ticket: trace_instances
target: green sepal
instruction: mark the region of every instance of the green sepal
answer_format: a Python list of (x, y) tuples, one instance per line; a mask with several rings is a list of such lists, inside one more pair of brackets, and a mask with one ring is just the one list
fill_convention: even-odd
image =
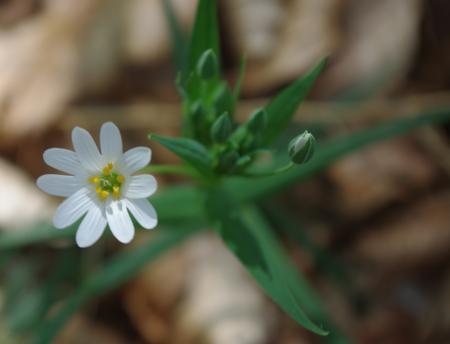
[(198, 75), (202, 78), (206, 80), (208, 80), (212, 78), (217, 75), (218, 75), (219, 70), (217, 57), (212, 49), (209, 49), (203, 53), (200, 58), (198, 62), (196, 67)]
[(213, 124), (211, 128), (211, 137), (212, 141), (218, 143), (222, 143), (226, 141), (230, 135), (232, 131), (233, 127), (233, 125), (228, 114), (229, 113), (224, 113), (220, 116), (219, 116)]
[(288, 153), (292, 162), (299, 164), (305, 163), (311, 159), (314, 153), (316, 140), (312, 134), (306, 131), (291, 140), (288, 146)]

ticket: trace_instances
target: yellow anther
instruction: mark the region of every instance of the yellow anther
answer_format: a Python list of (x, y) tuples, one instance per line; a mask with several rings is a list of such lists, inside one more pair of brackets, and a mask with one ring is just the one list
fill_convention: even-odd
[(103, 169), (103, 171), (102, 171), (104, 175), (109, 175), (111, 172), (113, 168), (113, 165), (110, 161)]
[(117, 176), (117, 181), (122, 184), (123, 182), (124, 184), (125, 178), (123, 175), (118, 175), (120, 176)]
[(98, 176), (92, 176), (94, 177), (90, 177), (88, 181), (93, 184), (97, 184), (101, 181), (100, 180)]
[(113, 189), (113, 195), (115, 199), (118, 199), (120, 196), (120, 187), (116, 186), (114, 186)]
[(101, 191), (102, 193), (102, 188), (99, 186), (97, 186), (96, 189), (96, 193), (100, 195)]
[(102, 190), (99, 194), (100, 199), (104, 201), (107, 197), (108, 199), (109, 193), (109, 192), (104, 190)]

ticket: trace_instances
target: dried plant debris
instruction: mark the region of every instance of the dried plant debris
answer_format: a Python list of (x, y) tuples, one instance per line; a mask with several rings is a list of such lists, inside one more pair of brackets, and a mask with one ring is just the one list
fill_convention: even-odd
[(335, 186), (336, 206), (340, 212), (350, 217), (359, 218), (367, 215), (388, 205), (409, 198), (418, 191), (423, 190), (433, 182), (438, 174), (438, 169), (431, 159), (417, 148), (413, 138), (402, 138), (394, 141), (382, 143), (359, 152), (339, 161), (329, 169), (328, 176)]
[(328, 72), (324, 77), (321, 86), (321, 91), (335, 96), (341, 92), (345, 92), (356, 86), (364, 86), (372, 89), (373, 94), (388, 91), (401, 82), (411, 66), (418, 45), (420, 24), (422, 16), (422, 0), (401, 1), (397, 0), (350, 0), (344, 11), (344, 41), (334, 58), (334, 62)]
[(220, 240), (209, 234), (197, 238), (191, 241), (186, 248), (186, 258), (189, 268), (186, 272), (187, 283), (183, 298), (177, 310), (174, 333), (171, 343), (217, 344), (226, 343), (270, 343), (277, 320), (277, 314), (269, 302), (230, 252), (223, 245)]
[(350, 250), (355, 261), (369, 263), (383, 269), (391, 270), (423, 268), (447, 258), (450, 247), (450, 194), (447, 190), (426, 198), (419, 198), (414, 206), (408, 207), (402, 212), (392, 215), (392, 218), (382, 221), (378, 224), (361, 229), (362, 234)]
[(131, 322), (142, 337), (149, 342), (154, 343), (168, 343), (169, 339), (173, 336), (174, 322), (174, 310), (182, 293), (186, 280), (189, 267), (184, 254), (184, 247), (182, 246), (166, 254), (155, 262), (144, 268), (142, 272), (127, 285), (123, 293), (124, 306)]
[(229, 14), (226, 18), (229, 22), (227, 26), (232, 33), (234, 48), (237, 54), (245, 54), (249, 60), (248, 73), (246, 77), (243, 90), (245, 94), (261, 94), (287, 83), (301, 74), (322, 57), (328, 55), (333, 52), (339, 40), (339, 31), (336, 23), (340, 0), (300, 0), (285, 2), (273, 0), (257, 1), (235, 0), (227, 2), (227, 7)]
[(115, 330), (100, 323), (84, 317), (80, 315), (75, 315), (59, 335), (55, 341), (55, 343), (67, 344), (90, 343), (125, 344), (130, 342), (118, 333)]
[[(0, 30), (0, 144), (12, 144), (26, 135), (44, 130), (62, 113), (67, 104), (80, 94), (104, 90), (111, 82), (122, 65), (129, 62), (156, 62), (169, 55), (170, 47), (169, 30), (164, 18), (162, 2), (149, 0), (137, 0), (126, 2), (116, 0), (112, 1), (91, 0), (73, 1), (67, 0), (55, 1), (47, 0), (36, 15), (25, 18), (11, 28)], [(173, 4), (182, 24), (189, 26), (194, 15), (195, 1), (187, 1), (174, 0)]]
[(53, 211), (53, 206), (48, 198), (36, 188), (34, 183), (23, 171), (0, 158), (0, 178), (2, 181), (2, 192), (0, 192), (0, 230), (16, 230), (40, 221), (49, 220)]

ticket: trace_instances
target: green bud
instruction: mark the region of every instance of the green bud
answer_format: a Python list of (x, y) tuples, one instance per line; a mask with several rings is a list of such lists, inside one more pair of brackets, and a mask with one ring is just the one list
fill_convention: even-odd
[(233, 113), (234, 102), (233, 97), (226, 83), (221, 83), (217, 88), (214, 93), (213, 97), (213, 101), (214, 107), (217, 113), (221, 113), (226, 112)]
[(288, 147), (288, 152), (291, 159), (293, 163), (300, 164), (305, 163), (310, 160), (313, 155), (315, 147), (315, 139), (313, 135), (307, 131), (306, 131), (291, 140)]
[(190, 106), (189, 111), (189, 116), (192, 122), (194, 123), (198, 123), (198, 121), (202, 120), (202, 117), (204, 117), (205, 111), (203, 106), (200, 101), (196, 101)]
[(216, 119), (211, 128), (211, 139), (215, 142), (222, 143), (226, 141), (230, 135), (232, 131), (232, 123), (228, 114), (228, 113), (225, 112), (220, 116)]
[(196, 65), (198, 75), (202, 78), (206, 80), (208, 80), (215, 76), (218, 72), (218, 63), (217, 58), (213, 50), (209, 49), (202, 54), (198, 61), (197, 66)]
[(249, 155), (245, 155), (241, 157), (240, 157), (236, 163), (236, 165), (238, 168), (242, 168), (247, 166), (252, 160), (252, 159)]
[(249, 130), (255, 133), (258, 133), (265, 129), (267, 124), (267, 113), (264, 109), (260, 108), (260, 109), (255, 110), (251, 116), (247, 124)]
[(219, 167), (220, 170), (226, 172), (232, 171), (236, 163), (236, 162), (239, 158), (239, 154), (235, 151), (228, 151), (223, 154), (220, 158)]

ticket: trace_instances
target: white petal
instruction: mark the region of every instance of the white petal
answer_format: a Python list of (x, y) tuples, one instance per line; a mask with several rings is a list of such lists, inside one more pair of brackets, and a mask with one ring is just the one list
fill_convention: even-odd
[(134, 227), (124, 202), (122, 201), (113, 201), (106, 209), (106, 215), (108, 223), (112, 233), (120, 242), (125, 243), (129, 243), (133, 239), (134, 235)]
[(155, 192), (157, 188), (157, 183), (154, 177), (150, 175), (145, 174), (143, 175), (139, 175), (130, 177), (130, 181), (126, 193), (126, 197), (134, 199), (143, 198), (147, 198)]
[(87, 214), (84, 218), (79, 227), (76, 234), (76, 242), (79, 247), (84, 248), (92, 245), (100, 238), (103, 233), (107, 223), (106, 217), (104, 215), (101, 208), (98, 206), (92, 206), (89, 210)]
[(120, 171), (125, 174), (129, 175), (141, 169), (149, 164), (151, 157), (151, 150), (147, 147), (136, 147), (125, 152), (119, 160), (117, 164)]
[(103, 165), (105, 164), (91, 135), (84, 129), (77, 127), (75, 127), (72, 132), (72, 138), (73, 144), (79, 160), (85, 169), (91, 172), (97, 172), (101, 170), (104, 166)]
[(47, 193), (51, 195), (62, 197), (68, 197), (74, 193), (81, 188), (80, 184), (74, 176), (70, 176), (51, 174), (40, 176), (37, 181), (37, 186), (42, 190)]
[(116, 125), (111, 122), (106, 122), (108, 123), (103, 124), (100, 131), (100, 141), (101, 151), (104, 156), (110, 161), (115, 161), (121, 156), (123, 151), (122, 144), (122, 140), (120, 132)]
[(52, 148), (46, 150), (43, 155), (44, 161), (50, 166), (63, 172), (74, 175), (80, 170), (81, 166), (76, 153), (70, 150), (58, 148)]
[(157, 215), (155, 210), (148, 200), (144, 199), (137, 199), (135, 200), (126, 200), (128, 209), (143, 228), (147, 229), (151, 229), (157, 226)]
[(63, 228), (67, 227), (71, 225), (87, 212), (90, 207), (95, 205), (89, 196), (90, 191), (86, 188), (82, 188), (64, 201), (59, 206), (56, 210), (53, 220), (53, 223), (56, 228)]

